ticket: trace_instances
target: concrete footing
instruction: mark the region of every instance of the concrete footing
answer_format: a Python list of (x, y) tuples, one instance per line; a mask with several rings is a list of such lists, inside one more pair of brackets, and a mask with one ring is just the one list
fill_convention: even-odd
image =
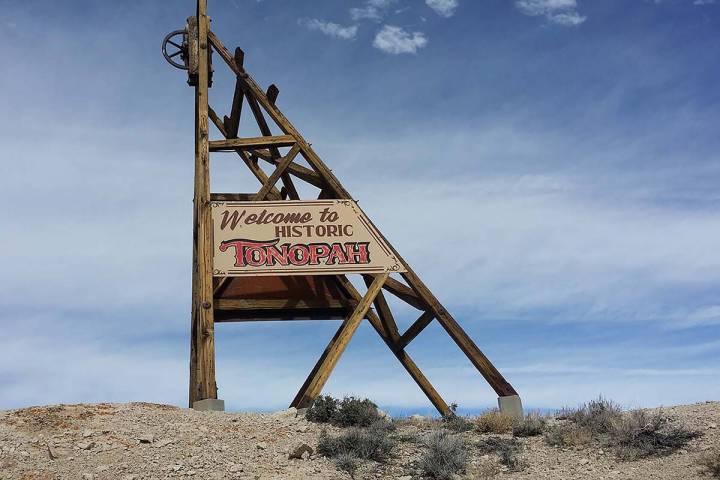
[(204, 399), (193, 403), (193, 409), (199, 411), (214, 411), (225, 412), (225, 405), (224, 400), (216, 399)]
[(523, 409), (521, 398), (517, 395), (510, 396), (498, 397), (498, 404), (500, 412), (520, 420), (524, 418), (524, 414)]

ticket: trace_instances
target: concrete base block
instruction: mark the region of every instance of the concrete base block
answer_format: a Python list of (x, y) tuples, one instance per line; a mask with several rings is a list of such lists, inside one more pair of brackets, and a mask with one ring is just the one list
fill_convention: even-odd
[(193, 403), (193, 409), (199, 411), (214, 411), (225, 412), (225, 405), (224, 400), (216, 399), (204, 399)]
[(521, 399), (518, 395), (511, 395), (513, 396), (498, 397), (498, 404), (500, 412), (520, 420), (524, 419), (524, 414)]

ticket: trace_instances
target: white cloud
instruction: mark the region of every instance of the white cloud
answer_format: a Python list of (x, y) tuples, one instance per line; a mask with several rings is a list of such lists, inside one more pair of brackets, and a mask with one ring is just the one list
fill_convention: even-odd
[(580, 14), (577, 10), (578, 5), (576, 0), (516, 0), (515, 4), (520, 11), (525, 14), (531, 16), (543, 16), (550, 22), (566, 26), (578, 26), (588, 18)]
[(696, 0), (692, 3), (695, 5), (699, 5), (698, 6), (714, 4), (716, 3), (715, 0)]
[(380, 21), (384, 17), (386, 9), (397, 1), (395, 0), (367, 0), (362, 7), (355, 7), (350, 9), (350, 15), (353, 20), (360, 20), (367, 19), (376, 21)]
[(317, 31), (329, 36), (345, 40), (351, 40), (356, 37), (358, 28), (355, 25), (351, 26), (344, 26), (331, 22), (327, 22), (317, 19), (301, 19), (297, 22), (301, 25), (304, 26), (310, 30)]
[(373, 42), (373, 46), (389, 54), (416, 53), (418, 49), (424, 48), (427, 44), (427, 39), (422, 32), (409, 32), (397, 26), (389, 25), (385, 25), (380, 32), (378, 32)]
[(425, 0), (425, 3), (439, 15), (445, 17), (451, 17), (455, 12), (458, 6), (458, 0)]

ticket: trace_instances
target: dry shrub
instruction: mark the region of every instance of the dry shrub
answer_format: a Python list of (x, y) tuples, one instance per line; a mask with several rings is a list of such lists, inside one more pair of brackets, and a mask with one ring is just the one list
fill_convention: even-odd
[(708, 453), (704, 455), (700, 458), (699, 463), (703, 468), (705, 474), (711, 476), (715, 478), (720, 478), (720, 451), (716, 452)]
[(501, 470), (499, 466), (496, 462), (488, 460), (482, 460), (480, 463), (470, 468), (463, 480), (491, 480), (500, 474)]
[(475, 428), (480, 433), (502, 434), (511, 432), (516, 422), (515, 418), (495, 410), (479, 415), (475, 421)]
[(513, 436), (518, 437), (529, 437), (542, 435), (546, 429), (547, 425), (547, 420), (538, 414), (536, 413), (527, 414), (524, 419), (516, 424), (512, 429)]
[(359, 463), (358, 458), (351, 454), (344, 453), (339, 455), (335, 459), (335, 464), (338, 469), (347, 472), (353, 480), (355, 477), (355, 473), (359, 467)]
[(443, 427), (456, 433), (466, 432), (474, 429), (473, 424), (466, 418), (458, 415), (454, 414), (447, 415), (442, 418)]
[(583, 427), (569, 423), (558, 425), (549, 430), (545, 435), (545, 440), (549, 445), (559, 447), (581, 447), (586, 445), (592, 441), (592, 436), (590, 431)]
[(668, 455), (682, 448), (691, 440), (700, 436), (699, 432), (689, 430), (681, 426), (674, 425), (671, 418), (661, 412), (650, 414), (642, 410), (636, 410), (630, 412), (615, 422), (607, 440), (608, 445), (613, 447), (618, 457), (627, 460)]
[(623, 413), (618, 405), (601, 397), (576, 410), (564, 411), (562, 416), (568, 421), (551, 429), (545, 436), (547, 443), (554, 446), (580, 447), (595, 442), (614, 451), (620, 459), (632, 460), (654, 456), (669, 455), (682, 448), (691, 440), (698, 437), (699, 433), (674, 424), (672, 419), (661, 412), (651, 414), (643, 410), (636, 410)]
[(489, 437), (480, 441), (477, 445), (481, 454), (497, 454), (500, 458), (500, 462), (504, 465), (511, 471), (515, 472), (523, 470), (525, 466), (519, 456), (522, 446), (516, 438)]
[(456, 475), (462, 472), (466, 469), (469, 457), (467, 444), (464, 440), (452, 435), (446, 431), (439, 431), (431, 434), (427, 437), (426, 443), (427, 449), (419, 461), (419, 466), (423, 473), (429, 477), (438, 480), (450, 480), (454, 479)]
[(356, 458), (366, 460), (385, 461), (390, 454), (395, 445), (395, 441), (389, 436), (394, 427), (384, 422), (378, 422), (367, 428), (352, 428), (335, 437), (331, 437), (326, 432), (322, 432), (318, 442), (317, 452), (329, 458), (337, 458), (343, 455), (350, 455)]

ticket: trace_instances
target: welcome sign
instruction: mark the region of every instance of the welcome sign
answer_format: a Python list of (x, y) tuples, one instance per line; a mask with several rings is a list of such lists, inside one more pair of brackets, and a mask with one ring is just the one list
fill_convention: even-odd
[(309, 201), (212, 202), (212, 213), (214, 229), (214, 276), (295, 275), (402, 272), (406, 270), (390, 248), (354, 201), (348, 200), (315, 200)]

